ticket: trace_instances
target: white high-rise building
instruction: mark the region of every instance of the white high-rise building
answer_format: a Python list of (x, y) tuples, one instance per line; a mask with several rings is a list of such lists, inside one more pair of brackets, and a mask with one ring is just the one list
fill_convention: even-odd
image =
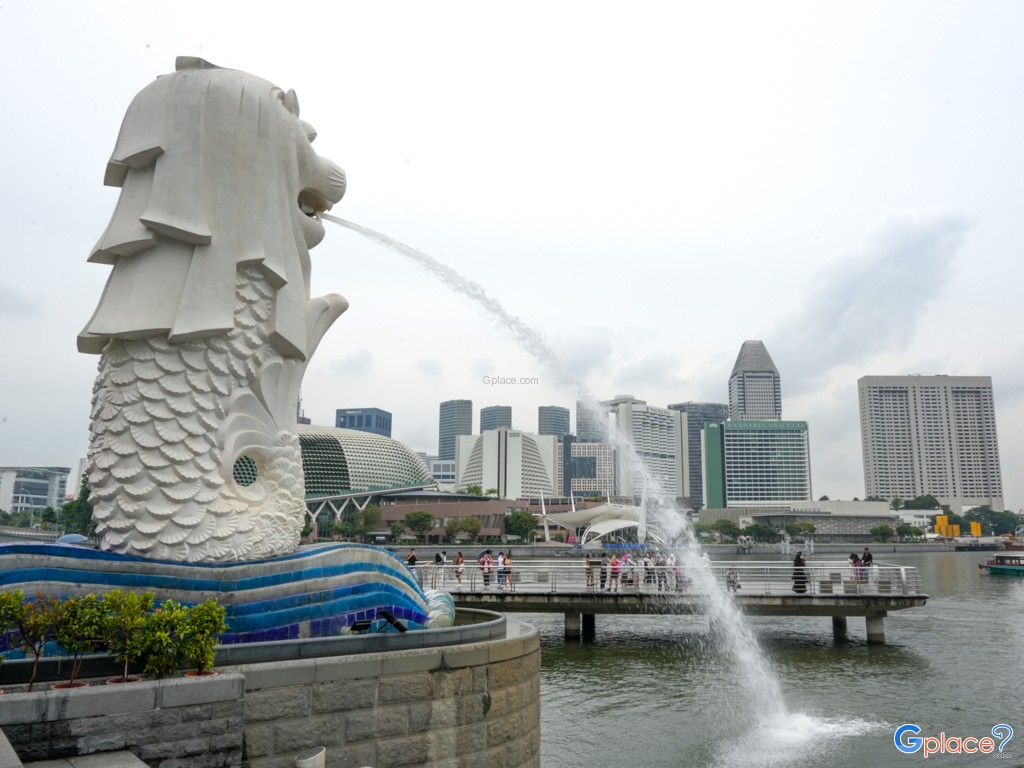
[(544, 496), (550, 498), (556, 494), (556, 483), (558, 476), (558, 438), (552, 435), (542, 436), (502, 428), (485, 432), (480, 435), (460, 436), (456, 438), (456, 489), (460, 490), (477, 484), (484, 493), (494, 488), (501, 499), (515, 499)]
[(858, 380), (862, 446), (866, 495), (887, 500), (931, 495), (957, 512), (966, 507), (986, 505), (999, 512), (1004, 509), (1003, 493), (991, 378), (986, 376), (865, 376)]
[(601, 402), (614, 414), (617, 432), (631, 441), (644, 469), (633, 467), (626, 452), (618, 449), (616, 458), (618, 483), (617, 496), (639, 496), (643, 494), (646, 481), (644, 471), (658, 484), (660, 492), (670, 496), (677, 496), (682, 485), (683, 468), (682, 464), (684, 435), (681, 423), (681, 413), (664, 408), (650, 406), (630, 395), (621, 395), (612, 400)]
[(766, 420), (781, 419), (781, 388), (779, 372), (762, 341), (748, 340), (743, 343), (728, 382), (729, 396), (729, 419), (734, 420)]
[[(41, 510), (49, 506), (59, 510), (65, 499), (70, 471), (68, 467), (0, 467), (0, 510), (12, 513)], [(74, 496), (79, 492), (80, 475), (72, 489)]]

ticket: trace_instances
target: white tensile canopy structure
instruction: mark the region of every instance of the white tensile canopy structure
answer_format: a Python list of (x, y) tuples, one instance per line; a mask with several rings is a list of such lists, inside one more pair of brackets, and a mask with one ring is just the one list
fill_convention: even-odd
[[(547, 514), (546, 519), (572, 531), (581, 527), (585, 529), (580, 541), (581, 546), (586, 546), (588, 542), (596, 542), (611, 533), (630, 528), (640, 528), (644, 523), (643, 507), (606, 503), (598, 506), (585, 509), (575, 509), (565, 512)], [(654, 539), (663, 543), (662, 538), (656, 531), (652, 531), (648, 528), (647, 533)]]

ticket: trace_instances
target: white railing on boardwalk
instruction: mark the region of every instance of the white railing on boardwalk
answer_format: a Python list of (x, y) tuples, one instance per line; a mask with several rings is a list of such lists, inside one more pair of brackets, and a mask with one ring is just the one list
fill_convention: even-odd
[[(693, 591), (695, 584), (685, 568), (671, 566), (628, 567), (621, 572), (617, 581), (607, 572), (603, 580), (598, 560), (592, 567), (592, 585), (588, 580), (583, 560), (562, 558), (557, 560), (519, 559), (501, 573), (494, 566), (486, 576), (476, 561), (466, 562), (459, 579), (454, 565), (421, 564), (411, 569), (424, 589), (441, 589), (451, 592), (510, 591), (568, 593), (612, 591), (650, 594)], [(738, 594), (765, 595), (868, 595), (897, 596), (922, 594), (922, 586), (917, 568), (877, 562), (868, 568), (853, 569), (847, 561), (809, 561), (804, 568), (804, 591), (797, 593), (798, 584), (791, 561), (716, 561), (696, 567), (709, 568), (716, 584), (727, 590), (727, 570), (734, 566), (738, 575)]]

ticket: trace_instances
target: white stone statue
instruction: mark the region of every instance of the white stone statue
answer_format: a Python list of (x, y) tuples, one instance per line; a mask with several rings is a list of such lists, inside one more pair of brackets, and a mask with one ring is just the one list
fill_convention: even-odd
[(88, 472), (94, 514), (103, 549), (177, 561), (220, 562), (265, 558), (294, 551), (304, 522), (304, 476), (295, 425), (298, 394), (305, 367), (326, 330), (349, 305), (339, 294), (309, 299), (310, 249), (321, 241), (325, 233), (318, 215), (343, 197), (346, 183), (344, 171), (312, 150), (313, 127), (300, 120), (296, 96), (248, 73), (216, 67), (200, 59), (178, 58), (175, 72), (158, 78), (138, 94), (127, 111), (104, 181), (122, 189), (113, 217), (88, 260), (113, 266), (98, 307), (78, 339), (79, 351), (101, 355), (93, 396)]

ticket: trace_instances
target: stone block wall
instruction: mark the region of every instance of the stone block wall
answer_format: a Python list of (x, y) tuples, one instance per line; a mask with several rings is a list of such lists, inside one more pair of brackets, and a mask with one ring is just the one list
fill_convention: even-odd
[(472, 767), (537, 768), (540, 764), (540, 648), (538, 631), (532, 627), (509, 620), (505, 639), (443, 647), (241, 665), (234, 668), (245, 677), (244, 764), (250, 768), (291, 768), (296, 753), (315, 746), (326, 746), (328, 768), (423, 766), (430, 768), (468, 768)]
[(216, 676), (146, 681), (108, 686), (101, 682), (88, 688), (10, 693), (0, 696), (0, 726), (22, 762), (50, 760), (128, 749), (151, 768), (217, 768), (242, 765), (242, 742), (244, 679), (240, 674), (228, 672)]
[(496, 637), (484, 623), (465, 628), (476, 640), (427, 648), (456, 630), (372, 636), (386, 649), (331, 656), (313, 640), (265, 644), (262, 652), (271, 660), (222, 666), (220, 675), (201, 678), (174, 678), (108, 686), (101, 678), (90, 687), (71, 690), (10, 691), (0, 697), (0, 726), (22, 762), (92, 756), (97, 760), (126, 749), (153, 768), (293, 768), (296, 755), (313, 747), (325, 746), (327, 768), (419, 766), (430, 768), (537, 768), (540, 764), (540, 636), (534, 627), (497, 616), (503, 632)]

